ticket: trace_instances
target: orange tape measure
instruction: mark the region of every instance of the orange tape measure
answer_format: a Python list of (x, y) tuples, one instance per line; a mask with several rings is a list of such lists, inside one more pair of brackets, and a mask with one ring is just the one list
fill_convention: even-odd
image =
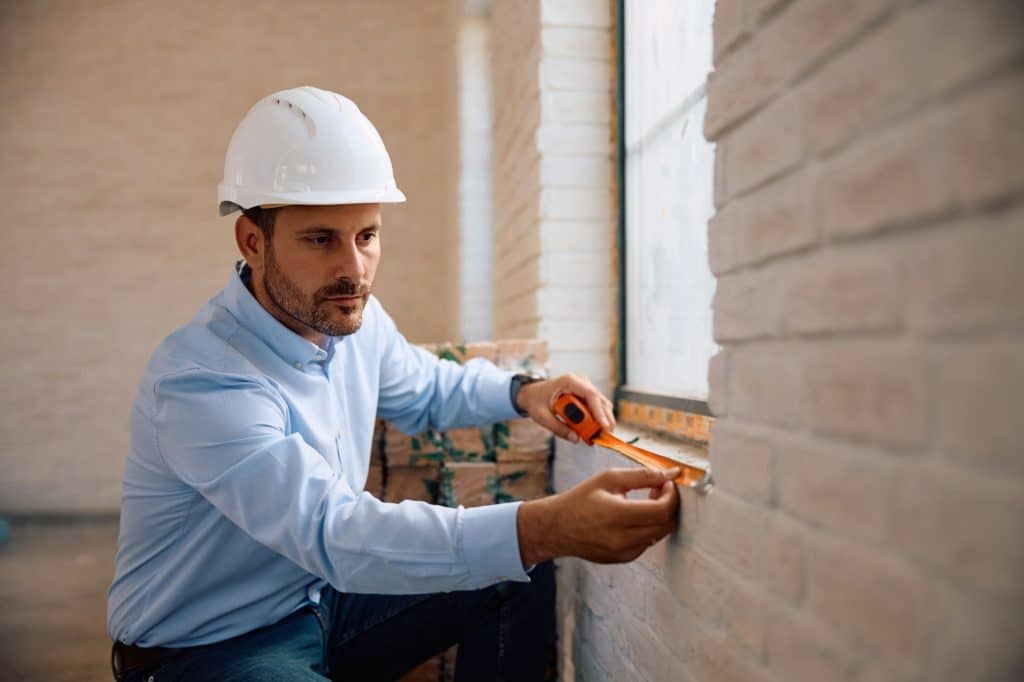
[(597, 444), (614, 450), (651, 469), (664, 469), (679, 467), (682, 473), (674, 481), (702, 493), (708, 493), (714, 484), (710, 468), (706, 470), (663, 456), (625, 442), (611, 434), (604, 431), (581, 399), (573, 394), (563, 394), (556, 400), (554, 412), (588, 445)]

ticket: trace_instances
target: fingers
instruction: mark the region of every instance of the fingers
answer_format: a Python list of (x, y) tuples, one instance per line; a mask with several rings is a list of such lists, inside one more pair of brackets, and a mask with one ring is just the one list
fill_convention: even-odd
[(661, 488), (651, 488), (647, 499), (654, 500), (660, 499), (664, 495), (671, 494), (671, 490), (675, 489), (675, 483), (671, 480), (666, 480)]
[(674, 522), (677, 514), (679, 498), (674, 483), (668, 481), (664, 491), (657, 499), (635, 500), (629, 499), (623, 500), (616, 495), (615, 500), (618, 506), (617, 515), (623, 526), (632, 527), (639, 527), (658, 526)]
[(556, 418), (554, 413), (550, 411), (538, 410), (536, 414), (532, 415), (534, 421), (546, 428), (559, 437), (574, 443), (579, 442), (579, 435), (565, 424)]
[(670, 469), (656, 470), (643, 467), (631, 468), (610, 469), (598, 474), (601, 478), (601, 485), (612, 492), (625, 492), (636, 489), (647, 488), (661, 488), (666, 481), (670, 481), (679, 476), (681, 470), (677, 467)]
[(594, 418), (607, 430), (612, 430), (616, 426), (613, 403), (606, 397), (592, 384), (588, 378), (572, 374), (566, 374), (558, 378), (556, 389), (549, 398), (549, 409), (553, 411), (555, 402), (561, 394), (572, 393), (582, 398)]

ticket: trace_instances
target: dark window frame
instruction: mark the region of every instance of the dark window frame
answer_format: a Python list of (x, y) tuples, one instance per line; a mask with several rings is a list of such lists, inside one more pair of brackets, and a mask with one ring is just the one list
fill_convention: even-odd
[(621, 400), (713, 417), (706, 401), (659, 394), (635, 389), (629, 386), (627, 370), (626, 277), (626, 225), (625, 186), (626, 180), (625, 103), (625, 0), (616, 0), (616, 116), (617, 136), (616, 155), (618, 220), (616, 234), (619, 282), (618, 293), (618, 332), (616, 362), (617, 368), (614, 401), (616, 410)]

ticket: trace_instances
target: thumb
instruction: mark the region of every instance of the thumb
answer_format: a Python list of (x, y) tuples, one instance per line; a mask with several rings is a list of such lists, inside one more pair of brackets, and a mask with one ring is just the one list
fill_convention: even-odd
[(661, 488), (664, 483), (677, 477), (681, 472), (677, 466), (670, 469), (651, 469), (644, 467), (626, 469), (613, 469), (608, 471), (610, 488), (613, 492), (625, 492), (636, 489), (645, 488)]

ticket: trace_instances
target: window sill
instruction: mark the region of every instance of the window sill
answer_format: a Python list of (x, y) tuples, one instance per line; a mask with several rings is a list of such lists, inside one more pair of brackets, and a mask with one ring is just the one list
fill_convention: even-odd
[[(649, 450), (679, 462), (706, 470), (709, 466), (708, 449), (706, 445), (699, 445), (629, 424), (621, 424), (616, 427), (614, 435), (624, 441), (629, 442), (636, 438), (640, 438), (634, 444), (639, 447)], [(623, 455), (619, 455), (623, 460), (631, 461)]]

